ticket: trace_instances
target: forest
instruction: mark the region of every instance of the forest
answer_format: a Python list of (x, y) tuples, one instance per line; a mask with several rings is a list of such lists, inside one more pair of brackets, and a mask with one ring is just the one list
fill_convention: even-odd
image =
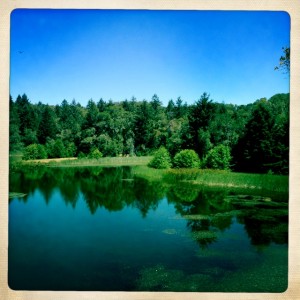
[[(199, 99), (190, 106), (179, 97), (175, 100), (170, 100), (165, 108), (156, 93), (149, 102), (145, 100), (139, 101), (133, 97), (129, 100), (116, 102), (111, 100), (107, 102), (101, 98), (98, 102), (90, 99), (85, 107), (74, 100), (70, 103), (64, 99), (60, 105), (52, 106), (40, 103), (32, 104), (26, 94), (19, 95), (14, 101), (10, 95), (10, 118), (9, 141), (10, 153), (23, 152), (23, 159), (34, 159), (71, 157), (124, 156), (137, 156), (152, 155), (159, 147), (164, 147), (172, 157), (184, 149), (190, 149), (196, 152), (203, 163), (203, 167), (222, 169), (230, 169), (235, 171), (255, 173), (288, 174), (289, 154), (289, 94), (277, 94), (269, 99), (263, 98), (246, 105), (238, 105), (219, 103), (214, 102), (207, 93), (203, 93)], [(216, 166), (209, 163), (208, 156), (224, 161)]]

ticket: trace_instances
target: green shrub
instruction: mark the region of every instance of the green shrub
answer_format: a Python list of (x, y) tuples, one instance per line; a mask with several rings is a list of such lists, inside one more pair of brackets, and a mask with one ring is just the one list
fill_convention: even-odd
[(173, 166), (176, 168), (199, 168), (200, 166), (200, 160), (196, 152), (193, 150), (185, 149), (187, 150), (183, 150), (176, 154), (173, 161)]
[(76, 150), (76, 146), (75, 146), (74, 142), (70, 142), (72, 143), (68, 143), (66, 146), (66, 156), (69, 157), (74, 157), (77, 149)]
[[(121, 139), (122, 138), (117, 138), (113, 139), (107, 134), (102, 134), (97, 137), (97, 148), (99, 148), (104, 157), (116, 157), (123, 153), (123, 143)], [(94, 148), (93, 146), (92, 149)]]
[(88, 158), (94, 159), (98, 159), (104, 156), (103, 155), (99, 150), (100, 149), (94, 148), (96, 149), (92, 149), (88, 155)]
[(49, 159), (50, 158), (62, 158), (67, 156), (67, 151), (61, 139), (58, 139), (56, 140), (51, 139), (47, 141), (46, 146), (47, 151)]
[(165, 147), (160, 147), (155, 153), (153, 159), (149, 162), (148, 166), (153, 168), (160, 169), (166, 169), (171, 167), (171, 159), (169, 153)]
[(86, 155), (82, 152), (81, 151), (79, 152), (77, 157), (79, 158), (77, 159), (82, 159), (86, 158)]
[(230, 168), (230, 163), (231, 159), (230, 150), (228, 146), (222, 145), (218, 145), (209, 151), (207, 155), (204, 160), (204, 166), (207, 168), (223, 170), (229, 170)]
[(44, 146), (39, 144), (32, 144), (26, 147), (25, 146), (23, 158), (25, 160), (41, 159), (43, 159), (47, 158), (47, 153)]

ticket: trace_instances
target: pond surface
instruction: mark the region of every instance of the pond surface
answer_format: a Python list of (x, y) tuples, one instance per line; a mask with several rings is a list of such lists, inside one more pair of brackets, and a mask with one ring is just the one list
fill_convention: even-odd
[(117, 168), (40, 168), (10, 173), (10, 192), (22, 194), (12, 194), (9, 207), (9, 241), (8, 274), (9, 286), (15, 290), (139, 291), (260, 292), (283, 292), (287, 289), (288, 269), (288, 195), (234, 190), (197, 187), (187, 183), (179, 182), (173, 184), (153, 181), (134, 176), (131, 167)]

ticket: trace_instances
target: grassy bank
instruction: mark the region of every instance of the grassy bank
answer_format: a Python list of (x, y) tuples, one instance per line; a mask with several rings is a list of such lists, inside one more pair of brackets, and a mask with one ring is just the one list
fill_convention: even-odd
[(145, 156), (143, 157), (106, 157), (98, 159), (79, 159), (75, 158), (57, 159), (49, 159), (25, 161), (18, 161), (18, 167), (27, 166), (36, 166), (43, 165), (49, 167), (82, 167), (97, 166), (108, 167), (129, 166), (133, 166), (132, 172), (134, 176), (142, 177), (148, 180), (159, 181), (163, 181), (168, 184), (177, 184), (181, 182), (188, 182), (193, 185), (215, 187), (224, 187), (242, 189), (265, 190), (282, 193), (288, 193), (288, 176), (278, 175), (259, 174), (237, 173), (228, 171), (224, 171), (203, 169), (167, 169), (165, 170), (149, 168), (147, 165), (151, 159), (151, 156)]
[(75, 158), (69, 158), (51, 159), (31, 160), (19, 162), (23, 165), (45, 165), (51, 167), (74, 167), (97, 166), (110, 166), (114, 167), (121, 166), (126, 166), (147, 165), (152, 157), (148, 156), (145, 156), (143, 157), (105, 157), (98, 159), (91, 159), (85, 158), (81, 159)]
[(160, 170), (152, 169), (146, 166), (139, 167), (135, 167), (134, 170), (135, 175), (150, 179), (162, 180), (171, 184), (183, 182), (188, 182), (191, 184), (200, 186), (223, 187), (240, 189), (267, 190), (275, 192), (279, 192), (288, 193), (288, 185), (289, 183), (288, 176), (278, 175), (258, 174), (238, 173), (227, 171), (213, 170), (203, 169), (205, 170), (197, 169), (178, 169)]

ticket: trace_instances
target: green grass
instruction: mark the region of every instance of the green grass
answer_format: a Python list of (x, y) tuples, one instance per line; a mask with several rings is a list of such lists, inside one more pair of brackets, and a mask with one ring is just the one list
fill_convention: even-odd
[(146, 165), (140, 165), (142, 166), (137, 166), (133, 167), (133, 175), (144, 178), (148, 180), (159, 181), (163, 180), (164, 176), (167, 174), (167, 170), (165, 169), (157, 169), (151, 168)]
[(195, 185), (202, 185), (209, 186), (237, 188), (246, 189), (250, 189), (269, 190), (275, 192), (281, 192), (288, 193), (288, 176), (280, 175), (258, 174), (238, 173), (227, 171), (212, 170), (206, 169), (202, 170), (198, 169), (172, 169), (167, 172), (165, 179), (170, 182), (179, 181), (188, 181)]
[(9, 154), (9, 161), (15, 163), (13, 162), (18, 162), (22, 161), (23, 154), (21, 153), (23, 152), (13, 152)]
[(79, 159), (75, 158), (65, 159), (51, 159), (28, 161), (22, 163), (27, 165), (42, 164), (51, 167), (74, 167), (97, 166), (110, 166), (114, 167), (121, 166), (130, 166), (143, 165), (147, 165), (152, 158), (149, 156), (142, 157), (105, 157), (97, 159), (91, 159), (87, 158)]
[(77, 167), (100, 166), (106, 167), (133, 166), (132, 172), (135, 176), (144, 178), (148, 180), (159, 181), (163, 181), (168, 184), (176, 184), (179, 182), (189, 182), (189, 183), (197, 186), (218, 187), (222, 188), (223, 187), (243, 189), (265, 190), (282, 193), (288, 193), (288, 176), (281, 175), (259, 174), (238, 173), (227, 171), (203, 169), (154, 169), (147, 166), (152, 157), (150, 156), (145, 156), (141, 157), (105, 157), (98, 159), (90, 159), (86, 158), (82, 159), (72, 159), (50, 160), (52, 159), (29, 161), (17, 161), (18, 166), (29, 165), (33, 166), (38, 165), (44, 165), (50, 167)]

